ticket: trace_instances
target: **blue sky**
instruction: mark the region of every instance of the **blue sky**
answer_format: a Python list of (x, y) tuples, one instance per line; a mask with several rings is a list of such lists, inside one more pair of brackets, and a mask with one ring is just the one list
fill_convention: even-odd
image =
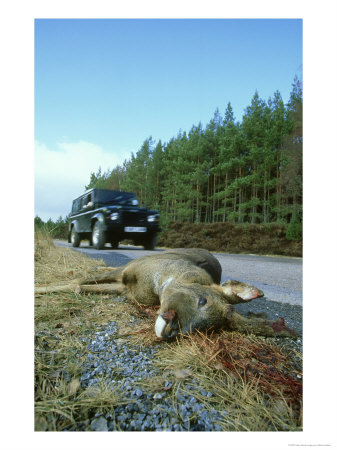
[(240, 121), (256, 90), (265, 101), (278, 90), (287, 102), (295, 75), (302, 77), (302, 20), (292, 19), (173, 19), (42, 19), (35, 22), (35, 213), (45, 220), (67, 215), (73, 198), (83, 192), (91, 171), (112, 169), (138, 150), (147, 137), (166, 142), (181, 130), (188, 130), (200, 121), (205, 126), (213, 116), (217, 106), (222, 114), (230, 101), (236, 118)]

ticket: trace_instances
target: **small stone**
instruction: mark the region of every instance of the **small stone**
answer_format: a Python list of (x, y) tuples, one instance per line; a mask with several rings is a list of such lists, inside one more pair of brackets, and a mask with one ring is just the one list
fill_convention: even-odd
[(130, 403), (132, 404), (128, 404), (125, 409), (129, 412), (135, 411), (134, 410), (134, 404)]
[(189, 368), (185, 369), (178, 369), (173, 372), (176, 378), (180, 379), (184, 379), (187, 378), (192, 375), (192, 373), (191, 369), (187, 369)]
[(108, 431), (107, 421), (104, 417), (100, 416), (92, 421), (90, 425), (91, 430), (94, 431)]
[(130, 430), (134, 431), (136, 428), (136, 423), (133, 419), (130, 423)]
[(277, 410), (280, 415), (284, 415), (287, 414), (287, 409), (288, 409), (286, 404), (285, 403), (285, 402), (280, 400), (280, 401), (277, 402), (276, 407)]

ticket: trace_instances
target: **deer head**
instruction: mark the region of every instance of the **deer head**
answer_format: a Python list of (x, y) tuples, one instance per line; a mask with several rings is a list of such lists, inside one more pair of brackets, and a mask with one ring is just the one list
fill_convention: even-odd
[(273, 322), (258, 318), (246, 318), (235, 311), (233, 305), (239, 303), (246, 302), (264, 295), (262, 291), (250, 285), (236, 281), (229, 281), (220, 285), (204, 286), (196, 283), (184, 284), (172, 281), (161, 294), (161, 305), (155, 327), (156, 335), (164, 340), (170, 340), (179, 335), (197, 330), (204, 331), (211, 328), (223, 328), (228, 330), (259, 334), (266, 336), (295, 336), (294, 332), (288, 328), (282, 320)]

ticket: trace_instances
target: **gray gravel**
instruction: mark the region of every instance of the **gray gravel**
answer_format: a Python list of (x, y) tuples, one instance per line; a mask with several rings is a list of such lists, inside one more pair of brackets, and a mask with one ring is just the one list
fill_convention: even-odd
[(82, 430), (105, 431), (221, 431), (220, 426), (215, 423), (226, 411), (220, 413), (214, 410), (207, 410), (202, 403), (195, 396), (196, 392), (202, 396), (212, 396), (212, 392), (202, 391), (192, 378), (184, 386), (188, 394), (177, 393), (178, 405), (174, 408), (166, 390), (171, 389), (172, 383), (168, 375), (164, 386), (165, 390), (153, 393), (143, 388), (141, 382), (148, 384), (151, 391), (151, 378), (157, 376), (163, 376), (162, 371), (155, 367), (153, 363), (158, 347), (152, 346), (140, 350), (138, 346), (132, 346), (123, 339), (118, 338), (118, 326), (114, 321), (105, 326), (89, 337), (83, 338), (83, 343), (87, 344), (87, 350), (83, 353), (78, 353), (77, 356), (86, 358), (82, 368), (83, 369), (80, 381), (83, 388), (94, 387), (100, 384), (102, 380), (121, 394), (124, 401), (122, 405), (117, 406), (108, 413), (102, 414), (98, 410), (93, 418), (68, 429), (68, 431)]

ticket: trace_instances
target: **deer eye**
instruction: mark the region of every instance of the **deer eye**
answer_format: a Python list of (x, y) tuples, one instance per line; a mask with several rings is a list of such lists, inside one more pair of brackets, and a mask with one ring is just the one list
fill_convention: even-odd
[(202, 307), (203, 306), (207, 303), (207, 299), (203, 297), (200, 297), (198, 303), (198, 307)]

